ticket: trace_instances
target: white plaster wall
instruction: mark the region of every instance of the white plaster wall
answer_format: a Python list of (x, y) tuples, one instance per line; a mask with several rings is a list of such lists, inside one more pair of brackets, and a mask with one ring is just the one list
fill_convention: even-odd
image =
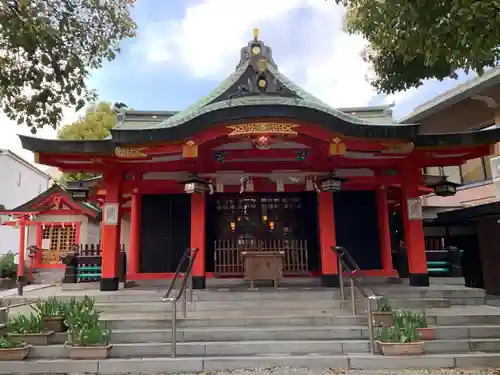
[[(50, 187), (50, 177), (28, 162), (6, 150), (0, 150), (0, 172), (2, 179), (0, 186), (0, 204), (4, 205), (6, 209), (12, 209), (32, 199)], [(11, 251), (15, 253), (19, 252), (19, 229), (0, 225), (0, 255)]]

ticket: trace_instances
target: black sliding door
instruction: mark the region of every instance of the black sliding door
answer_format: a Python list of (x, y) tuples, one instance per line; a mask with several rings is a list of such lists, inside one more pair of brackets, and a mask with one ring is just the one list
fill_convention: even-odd
[(335, 229), (337, 245), (345, 247), (350, 253), (359, 265), (361, 269), (367, 270), (376, 269), (381, 269), (381, 262), (376, 195), (376, 191), (341, 191), (334, 194)]
[(144, 195), (142, 198), (142, 211), (140, 272), (145, 273), (156, 273), (175, 272), (177, 266), (186, 248), (190, 247), (190, 196), (186, 194), (172, 194), (170, 195)]

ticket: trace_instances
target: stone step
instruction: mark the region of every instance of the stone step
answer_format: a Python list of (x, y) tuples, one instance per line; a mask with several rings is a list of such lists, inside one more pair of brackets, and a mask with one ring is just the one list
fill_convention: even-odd
[(132, 375), (162, 373), (206, 373), (210, 372), (240, 369), (284, 367), (320, 369), (331, 368), (339, 370), (347, 369), (358, 370), (391, 369), (395, 370), (412, 369), (435, 369), (458, 368), (462, 369), (493, 368), (500, 367), (500, 354), (494, 353), (470, 353), (466, 354), (450, 354), (394, 357), (374, 356), (370, 354), (330, 355), (277, 355), (206, 357), (187, 357), (171, 358), (167, 357), (93, 360), (72, 360), (66, 359), (48, 360), (4, 361), (0, 367), (0, 374), (67, 374), (72, 373), (109, 374), (125, 374)]
[[(370, 353), (370, 344), (368, 340), (344, 340), (261, 340), (218, 342), (211, 341), (183, 342), (177, 342), (177, 355), (182, 356), (216, 356), (249, 355), (308, 354), (312, 353), (323, 354), (337, 354)], [(461, 339), (459, 340), (444, 340), (426, 341), (424, 345), (425, 353), (430, 354), (463, 353), (474, 352), (498, 352), (500, 348), (500, 339)], [(137, 342), (135, 343), (114, 343), (109, 356), (115, 358), (154, 357), (171, 355), (171, 342)], [(48, 346), (33, 346), (30, 354), (31, 358), (67, 358), (67, 349), (62, 345), (50, 345)]]
[[(284, 310), (288, 311), (307, 310), (340, 309), (346, 309), (351, 305), (351, 301), (331, 300), (311, 300), (306, 303), (299, 299), (294, 300), (263, 300), (256, 304), (255, 301), (195, 301), (187, 303), (189, 311), (199, 312), (206, 311), (243, 311), (247, 313), (252, 310)], [(168, 302), (125, 302), (121, 301), (117, 302), (97, 303), (96, 306), (100, 312), (166, 312), (171, 311), (171, 304)], [(449, 300), (436, 298), (416, 299), (395, 299), (391, 300), (392, 306), (397, 309), (406, 308), (446, 308), (450, 306)], [(357, 304), (360, 308), (366, 307), (366, 301), (358, 301)], [(182, 301), (179, 301), (178, 305), (180, 309)]]
[[(182, 328), (193, 327), (268, 327), (311, 326), (351, 326), (361, 324), (366, 324), (366, 317), (350, 315), (344, 311), (342, 315), (301, 315), (285, 316), (281, 315), (267, 316), (256, 316), (252, 317), (248, 316), (237, 317), (231, 316), (196, 318), (182, 319), (178, 318), (178, 327)], [(103, 314), (101, 318), (109, 322), (112, 329), (165, 329), (171, 326), (171, 318), (163, 314), (156, 313), (152, 314), (143, 313), (141, 314)]]
[[(324, 326), (286, 326), (284, 327), (219, 327), (187, 328), (177, 329), (177, 340), (187, 342), (199, 341), (197, 342), (212, 341), (216, 342), (223, 341), (282, 340), (324, 340), (347, 339), (368, 339), (368, 329), (363, 326), (344, 326), (340, 327)], [(121, 329), (123, 330), (113, 330), (111, 340), (114, 343), (162, 342), (170, 342), (171, 338), (171, 329)], [(62, 344), (67, 340), (67, 333), (55, 334), (55, 343)]]
[[(313, 353), (332, 354), (355, 353), (369, 353), (369, 340), (316, 340), (258, 341), (249, 341), (213, 342), (177, 342), (177, 356), (218, 356), (237, 355), (304, 354)], [(110, 356), (116, 358), (149, 357), (171, 356), (171, 342), (152, 342), (140, 343), (118, 343), (113, 345)], [(47, 346), (33, 346), (29, 355), (33, 358), (64, 358), (68, 356), (67, 349), (62, 345), (51, 345)]]
[[(369, 333), (366, 325), (358, 325), (354, 326), (293, 326), (271, 327), (215, 327), (181, 328), (177, 329), (177, 340), (186, 342), (201, 341), (229, 341), (276, 340), (329, 340), (352, 339), (368, 339)], [(450, 326), (450, 327), (436, 327), (436, 336), (438, 340), (496, 339), (500, 337), (500, 326)], [(111, 342), (116, 343), (161, 342), (169, 342), (171, 338), (171, 329), (164, 328), (162, 329), (119, 329), (112, 332)], [(63, 344), (67, 339), (67, 333), (57, 333), (54, 338), (54, 343)]]

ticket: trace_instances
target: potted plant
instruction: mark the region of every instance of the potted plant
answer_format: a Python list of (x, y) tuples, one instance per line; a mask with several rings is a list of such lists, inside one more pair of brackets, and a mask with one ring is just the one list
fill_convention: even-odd
[(376, 326), (381, 327), (381, 326), (385, 327), (389, 327), (394, 325), (394, 315), (392, 311), (392, 307), (388, 298), (383, 296), (379, 298), (378, 297), (377, 302), (376, 311), (372, 312), (373, 324)]
[(72, 359), (105, 359), (109, 357), (109, 353), (112, 346), (109, 342), (111, 331), (104, 322), (99, 321), (99, 312), (95, 309), (93, 300), (86, 297), (83, 301), (76, 303), (66, 317), (65, 323), (68, 327), (68, 340), (65, 344), (69, 351), (69, 357)]
[(416, 329), (419, 334), (421, 339), (424, 340), (435, 340), (436, 338), (436, 328), (434, 327), (428, 327), (427, 321), (427, 317), (425, 311), (422, 311), (422, 312), (414, 314), (414, 323), (416, 327)]
[(54, 297), (51, 297), (46, 300), (38, 300), (32, 308), (40, 315), (44, 322), (44, 326), (46, 330), (56, 332), (64, 332), (66, 328), (63, 323), (64, 319), (65, 309), (66, 311), (65, 305)]
[(20, 361), (25, 359), (28, 355), (30, 350), (30, 346), (25, 343), (12, 342), (9, 338), (5, 337), (0, 337), (0, 361)]
[(387, 327), (387, 326), (379, 328), (378, 340), (376, 342), (383, 355), (388, 356), (394, 356), (417, 355), (423, 354), (424, 350), (424, 344), (416, 330), (415, 326), (411, 324), (408, 324), (404, 327), (397, 326)]
[(22, 343), (22, 342), (33, 345), (38, 345), (42, 346), (51, 344), (54, 331), (45, 330), (43, 319), (39, 315), (31, 313), (29, 316), (21, 315), (17, 315), (11, 318), (8, 324), (8, 338), (13, 342)]

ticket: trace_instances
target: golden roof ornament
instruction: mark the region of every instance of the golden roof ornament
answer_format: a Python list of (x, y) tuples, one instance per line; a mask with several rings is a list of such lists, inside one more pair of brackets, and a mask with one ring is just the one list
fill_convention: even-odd
[(259, 28), (254, 28), (253, 31), (253, 36), (255, 41), (258, 41), (259, 40), (259, 36), (260, 30)]

